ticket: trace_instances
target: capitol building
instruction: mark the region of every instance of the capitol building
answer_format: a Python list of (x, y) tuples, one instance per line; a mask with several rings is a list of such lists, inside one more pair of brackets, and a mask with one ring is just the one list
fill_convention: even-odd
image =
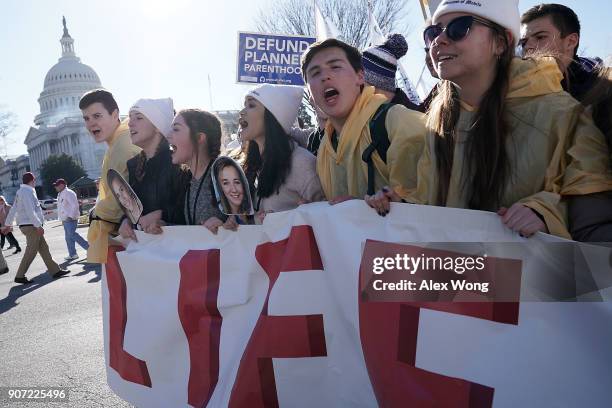
[[(10, 158), (0, 162), (0, 194), (4, 195), (9, 202), (13, 202), (14, 196), (21, 183), (21, 176), (27, 171), (31, 171), (36, 175), (39, 199), (46, 195), (39, 188), (42, 184), (40, 170), (42, 165), (51, 155), (68, 154), (85, 170), (88, 178), (95, 179), (100, 176), (103, 157), (107, 148), (106, 142), (97, 144), (86, 129), (78, 104), (82, 95), (88, 91), (102, 87), (99, 77), (91, 67), (81, 62), (75, 52), (73, 39), (70, 35), (64, 17), (63, 22), (63, 34), (60, 40), (61, 48), (61, 56), (56, 64), (51, 67), (45, 76), (43, 88), (38, 99), (40, 113), (34, 117), (34, 126), (30, 127), (24, 142), (27, 146), (28, 154)], [(212, 111), (222, 120), (224, 133), (228, 136), (237, 133), (239, 110), (225, 110), (223, 111)]]
[(26, 171), (32, 171), (37, 179), (37, 185), (41, 185), (40, 168), (50, 155), (67, 154), (83, 167), (89, 178), (94, 179), (100, 176), (102, 160), (107, 147), (105, 143), (96, 144), (86, 129), (78, 105), (80, 98), (85, 92), (102, 87), (100, 80), (96, 72), (77, 57), (74, 48), (74, 40), (70, 35), (64, 18), (63, 23), (63, 35), (60, 40), (62, 53), (57, 63), (51, 67), (44, 79), (44, 85), (38, 101), (40, 112), (34, 119), (34, 126), (30, 127), (24, 142), (27, 146), (29, 157), (29, 164), (25, 155), (6, 161), (4, 166), (0, 169), (0, 183), (3, 193), (10, 203), (21, 182), (21, 175)]

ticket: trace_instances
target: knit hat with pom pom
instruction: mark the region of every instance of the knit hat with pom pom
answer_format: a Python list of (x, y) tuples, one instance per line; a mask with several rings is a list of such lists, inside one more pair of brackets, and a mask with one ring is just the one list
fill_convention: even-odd
[(403, 35), (399, 34), (390, 34), (383, 44), (371, 47), (363, 51), (362, 58), (364, 69), (365, 82), (379, 89), (394, 92), (396, 88), (395, 80), (397, 67), (397, 60), (406, 54), (408, 50), (408, 45)]

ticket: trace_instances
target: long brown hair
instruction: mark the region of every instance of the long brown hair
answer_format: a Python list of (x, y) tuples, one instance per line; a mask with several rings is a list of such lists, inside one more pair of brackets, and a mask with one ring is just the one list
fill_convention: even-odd
[[(470, 209), (497, 210), (509, 177), (510, 171), (506, 149), (507, 126), (503, 119), (506, 95), (508, 91), (510, 65), (514, 54), (514, 49), (508, 39), (504, 28), (492, 22), (492, 36), (501, 38), (504, 42), (505, 49), (498, 59), (496, 75), (491, 86), (485, 93), (471, 125), (465, 147), (464, 169), (462, 169), (462, 188), (467, 190), (468, 202), (466, 206)], [(438, 93), (432, 102), (428, 114), (429, 125), (435, 132), (435, 144), (436, 166), (439, 175), (437, 200), (436, 204), (444, 206), (447, 200), (453, 163), (454, 148), (456, 140), (456, 127), (460, 114), (460, 102), (457, 88), (451, 81), (443, 80), (438, 87)]]
[[(196, 154), (196, 168), (199, 161), (199, 155), (200, 149), (198, 141), (198, 137), (199, 133), (204, 133), (206, 137), (207, 152), (209, 156), (211, 163), (219, 156), (221, 145), (222, 129), (221, 122), (217, 116), (212, 113), (198, 109), (184, 109), (178, 113), (184, 120), (189, 129), (191, 142)], [(196, 169), (190, 169), (195, 174)]]
[(264, 111), (264, 124), (265, 146), (263, 154), (261, 154), (258, 146), (255, 141), (249, 141), (247, 148), (246, 159), (243, 167), (247, 178), (251, 186), (253, 187), (257, 178), (257, 187), (256, 189), (258, 198), (266, 198), (279, 193), (279, 190), (289, 175), (291, 168), (291, 157), (294, 147), (289, 137), (272, 113), (266, 108)]

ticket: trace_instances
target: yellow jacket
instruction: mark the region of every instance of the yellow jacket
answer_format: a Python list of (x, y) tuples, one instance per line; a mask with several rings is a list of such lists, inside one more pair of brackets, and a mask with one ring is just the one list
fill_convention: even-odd
[(123, 213), (107, 183), (107, 175), (109, 168), (117, 171), (128, 181), (127, 161), (139, 153), (141, 149), (132, 144), (126, 119), (118, 127), (108, 143), (108, 148), (103, 158), (101, 175), (97, 200), (93, 210), (95, 215), (105, 221), (96, 220), (92, 221), (88, 231), (88, 262), (97, 263), (106, 263), (108, 248), (109, 234), (117, 229), (117, 223), (121, 220)]
[[(361, 198), (367, 193), (367, 165), (361, 158), (363, 152), (372, 142), (369, 127), (369, 121), (381, 105), (387, 101), (384, 95), (375, 94), (373, 86), (366, 86), (361, 93), (344, 125), (338, 140), (338, 148), (335, 152), (330, 141), (334, 129), (328, 121), (325, 131), (325, 135), (317, 154), (317, 172), (327, 199), (345, 195)], [(385, 164), (376, 151), (372, 156), (375, 170), (375, 189), (379, 190), (384, 186), (411, 188), (416, 187), (416, 167), (423, 148), (426, 131), (424, 114), (407, 109), (399, 104), (389, 109), (385, 120), (390, 146), (387, 152), (387, 163)]]
[[(543, 217), (550, 233), (561, 237), (570, 238), (567, 228), (565, 203), (561, 199), (561, 194), (585, 194), (612, 190), (612, 178), (605, 140), (581, 105), (561, 88), (562, 76), (554, 59), (522, 60), (516, 57), (511, 64), (510, 83), (504, 117), (510, 131), (506, 146), (511, 174), (500, 204), (508, 208), (518, 201), (533, 209)], [(438, 181), (435, 160), (435, 134), (429, 131), (422, 158), (418, 166), (418, 185), (416, 190), (395, 189), (406, 201), (423, 204), (436, 204)], [(468, 199), (462, 186), (461, 171), (464, 159), (464, 143), (456, 143), (446, 207), (466, 208)], [(457, 126), (457, 141), (466, 140), (475, 110), (463, 103)]]

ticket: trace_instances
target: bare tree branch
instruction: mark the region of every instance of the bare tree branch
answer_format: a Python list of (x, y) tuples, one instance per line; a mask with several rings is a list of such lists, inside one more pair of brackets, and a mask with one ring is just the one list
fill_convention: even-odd
[(0, 111), (0, 138), (5, 138), (16, 128), (17, 124), (17, 120), (16, 115), (9, 111)]
[(17, 126), (17, 118), (15, 114), (10, 111), (4, 110), (0, 110), (0, 140), (3, 156), (6, 157), (7, 155), (7, 145), (10, 140), (8, 137), (15, 129)]
[[(261, 32), (280, 34), (289, 34), (315, 36), (314, 5), (312, 0), (277, 0), (272, 7), (260, 10), (259, 14), (256, 18), (256, 27)], [(342, 34), (343, 40), (360, 49), (367, 47), (369, 39), (369, 29), (367, 0), (320, 0), (319, 3), (323, 14), (332, 20)], [(373, 6), (374, 14), (382, 30), (389, 33), (394, 32), (402, 33), (407, 36), (408, 26), (403, 22), (407, 11), (405, 0), (373, 0)]]

